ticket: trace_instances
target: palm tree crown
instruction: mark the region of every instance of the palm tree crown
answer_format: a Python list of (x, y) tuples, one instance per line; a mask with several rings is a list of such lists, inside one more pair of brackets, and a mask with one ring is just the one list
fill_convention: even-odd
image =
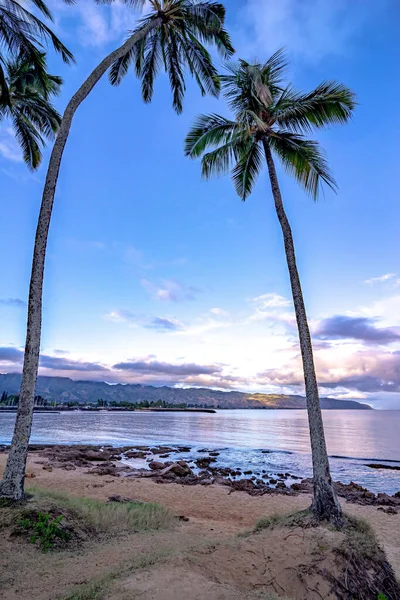
[[(281, 161), (285, 169), (297, 179), (307, 192), (316, 200), (323, 182), (335, 190), (336, 185), (320, 147), (316, 141), (307, 139), (306, 135), (315, 129), (331, 124), (348, 122), (355, 105), (354, 93), (342, 84), (332, 81), (325, 81), (308, 93), (297, 92), (291, 85), (284, 85), (283, 80), (286, 64), (282, 50), (278, 50), (265, 64), (250, 64), (243, 60), (226, 65), (228, 73), (220, 77), (223, 92), (235, 117), (234, 121), (217, 115), (201, 115), (186, 138), (185, 153), (193, 158), (202, 156), (202, 172), (205, 177), (224, 173), (232, 169), (232, 177), (238, 195), (244, 200), (249, 196), (263, 165), (263, 145), (266, 141)], [(214, 147), (209, 153), (205, 151)]]
[(0, 120), (5, 117), (10, 119), (17, 139), (23, 151), (23, 156), (26, 163), (31, 169), (35, 169), (39, 166), (41, 159), (41, 148), (45, 143), (44, 138), (52, 139), (57, 131), (61, 120), (60, 115), (52, 105), (50, 100), (52, 96), (59, 94), (62, 81), (61, 77), (47, 74), (45, 55), (40, 53), (40, 72), (28, 57), (9, 58), (4, 64), (5, 68), (5, 79), (9, 96), (7, 103), (2, 103), (0, 98)]
[[(46, 72), (41, 72), (41, 57), (44, 50), (43, 43), (50, 41), (56, 51), (61, 54), (64, 62), (69, 63), (74, 60), (72, 54), (45, 23), (29, 10), (30, 7), (36, 9), (47, 19), (52, 20), (52, 15), (44, 0), (0, 0), (0, 100), (3, 104), (9, 102), (9, 96), (5, 78), (5, 64), (9, 56), (20, 56), (25, 58), (36, 67), (38, 76), (42, 77), (44, 85), (47, 77)], [(64, 0), (69, 4), (75, 0)]]
[[(43, 0), (0, 0), (0, 37), (1, 45), (6, 54), (10, 53), (17, 54), (24, 54), (31, 57), (35, 55), (38, 47), (44, 41), (50, 40), (56, 51), (60, 53), (64, 61), (68, 63), (74, 59), (71, 52), (64, 46), (47, 25), (31, 12), (28, 10), (29, 4), (32, 8), (36, 8), (47, 19), (52, 20), (52, 15), (46, 4)], [(0, 58), (4, 55), (0, 52)], [(65, 0), (70, 3), (72, 0)]]
[[(202, 43), (214, 44), (221, 56), (226, 59), (234, 53), (228, 33), (224, 30), (225, 8), (218, 2), (199, 0), (148, 0), (153, 11), (140, 22), (138, 31), (145, 29), (152, 22), (160, 20), (159, 26), (152, 29), (125, 54), (114, 63), (110, 71), (110, 80), (113, 85), (118, 85), (132, 63), (142, 82), (142, 95), (145, 102), (151, 102), (155, 78), (163, 67), (168, 74), (173, 95), (173, 106), (177, 113), (181, 113), (185, 88), (184, 72), (186, 68), (196, 81), (203, 95), (207, 93), (217, 96), (220, 90), (220, 81), (210, 55)], [(131, 3), (138, 7), (144, 4), (144, 0), (131, 0)]]

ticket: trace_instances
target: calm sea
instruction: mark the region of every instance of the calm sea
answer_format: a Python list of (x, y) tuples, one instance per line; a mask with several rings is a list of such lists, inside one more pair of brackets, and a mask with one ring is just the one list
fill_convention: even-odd
[[(35, 414), (31, 442), (36, 443), (80, 443), (111, 444), (116, 446), (145, 444), (190, 445), (192, 449), (187, 457), (196, 455), (199, 448), (217, 449), (220, 453), (217, 465), (246, 468), (255, 471), (264, 469), (269, 473), (288, 472), (301, 477), (311, 476), (310, 446), (306, 410), (222, 410), (214, 414), (202, 413), (153, 413), (137, 412), (115, 413), (102, 412), (92, 413), (78, 412)], [(393, 493), (400, 490), (400, 471), (378, 470), (367, 467), (366, 462), (384, 462), (400, 466), (400, 411), (371, 411), (333, 410), (323, 412), (326, 436), (333, 477), (346, 483), (354, 481), (363, 485), (376, 492)], [(16, 415), (0, 413), (0, 443), (10, 443)]]

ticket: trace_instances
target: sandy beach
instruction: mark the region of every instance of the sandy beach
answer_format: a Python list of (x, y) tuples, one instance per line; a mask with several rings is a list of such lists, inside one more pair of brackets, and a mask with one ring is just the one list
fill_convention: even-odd
[[(277, 514), (283, 515), (307, 508), (310, 503), (310, 496), (306, 494), (295, 496), (275, 495), (251, 496), (244, 492), (232, 491), (224, 485), (187, 486), (174, 483), (158, 484), (150, 480), (89, 474), (84, 467), (69, 471), (56, 468), (49, 472), (43, 468), (43, 461), (34, 453), (29, 456), (27, 485), (80, 497), (106, 500), (112, 495), (118, 495), (146, 502), (156, 502), (166, 506), (177, 516), (186, 518), (180, 520), (179, 526), (171, 530), (127, 535), (83, 548), (74, 553), (56, 553), (41, 555), (32, 546), (20, 553), (16, 546), (3, 539), (0, 555), (1, 578), (0, 597), (5, 600), (52, 600), (66, 597), (71, 588), (91, 581), (142, 557), (156, 553), (161, 558), (159, 566), (145, 566), (139, 569), (129, 584), (126, 577), (106, 596), (86, 596), (111, 600), (135, 598), (164, 600), (190, 598), (214, 600), (229, 598), (251, 598), (260, 584), (255, 566), (265, 552), (266, 546), (261, 535), (249, 548), (235, 549), (239, 534), (251, 530), (259, 519)], [(345, 513), (365, 519), (371, 524), (396, 573), (400, 578), (400, 515), (391, 515), (378, 510), (376, 506), (362, 506), (341, 500)], [(308, 552), (302, 545), (312, 543), (304, 537), (283, 547), (275, 539), (274, 555), (276, 560), (281, 550), (280, 563), (292, 569), (291, 562), (297, 562), (292, 550), (298, 545), (298, 553)], [(303, 596), (295, 581), (291, 587), (289, 580), (284, 593), (292, 592), (294, 598), (318, 598), (321, 591)], [(240, 557), (240, 582), (234, 574), (239, 551)], [(6, 454), (0, 455), (0, 472), (5, 464)], [(279, 591), (279, 581), (272, 589)], [(250, 542), (241, 540), (242, 545)], [(133, 588), (138, 592), (132, 595)]]

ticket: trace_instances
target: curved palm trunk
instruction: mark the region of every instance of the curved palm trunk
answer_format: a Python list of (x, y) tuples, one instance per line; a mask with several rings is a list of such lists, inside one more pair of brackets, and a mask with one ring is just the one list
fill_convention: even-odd
[(46, 249), (54, 199), (60, 166), (64, 149), (75, 112), (101, 78), (115, 61), (129, 51), (136, 42), (145, 37), (148, 32), (161, 24), (161, 18), (156, 18), (152, 22), (135, 33), (120, 47), (108, 55), (93, 71), (69, 102), (64, 113), (50, 159), (42, 199), (35, 240), (29, 293), (27, 331), (22, 379), (16, 420), (12, 442), (5, 471), (0, 486), (0, 496), (16, 500), (22, 499), (24, 493), (24, 477), (32, 422), (34, 399), (40, 351), (42, 309), (42, 295)]
[(330, 471), (325, 439), (323, 423), (314, 364), (312, 344), (299, 275), (297, 268), (294, 245), (291, 228), (284, 209), (275, 167), (268, 141), (264, 139), (263, 142), (277, 215), (282, 229), (286, 256), (299, 335), (303, 366), (312, 453), (314, 494), (311, 508), (316, 516), (321, 519), (326, 519), (339, 525), (342, 519), (342, 513), (340, 505), (333, 487)]

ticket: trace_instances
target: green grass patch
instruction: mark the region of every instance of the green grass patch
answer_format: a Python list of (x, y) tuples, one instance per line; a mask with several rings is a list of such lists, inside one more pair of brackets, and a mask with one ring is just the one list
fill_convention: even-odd
[(363, 519), (347, 516), (346, 519), (345, 531), (346, 539), (341, 549), (341, 551), (350, 559), (354, 554), (361, 558), (374, 560), (379, 558), (382, 552), (375, 534), (368, 522)]
[(64, 493), (51, 491), (33, 487), (30, 491), (34, 496), (34, 500), (39, 504), (48, 502), (54, 505), (62, 512), (72, 513), (85, 522), (97, 532), (145, 531), (172, 527), (175, 521), (174, 516), (168, 508), (155, 503), (141, 503), (137, 502), (119, 503), (107, 503), (103, 501), (71, 496)]
[(63, 599), (64, 600), (103, 600), (103, 599), (111, 581), (111, 578), (107, 578), (109, 579), (90, 583), (83, 586)]
[(307, 510), (303, 510), (292, 514), (274, 514), (268, 517), (261, 518), (257, 521), (252, 533), (258, 533), (266, 529), (271, 529), (277, 527), (313, 526), (315, 523), (311, 511)]

